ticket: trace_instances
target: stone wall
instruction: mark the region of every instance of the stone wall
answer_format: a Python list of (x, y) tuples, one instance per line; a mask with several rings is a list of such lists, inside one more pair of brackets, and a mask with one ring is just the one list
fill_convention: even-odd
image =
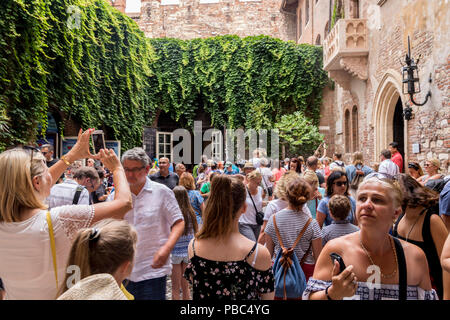
[[(133, 18), (148, 37), (153, 38), (167, 37), (186, 39), (211, 37), (220, 35), (233, 34), (242, 37), (260, 35), (269, 35), (284, 40), (295, 40), (295, 16), (280, 12), (281, 1), (271, 0), (244, 1), (238, 0), (182, 0), (160, 1), (142, 0), (141, 7), (141, 12), (139, 16), (133, 15)], [(179, 3), (167, 5), (163, 3)]]

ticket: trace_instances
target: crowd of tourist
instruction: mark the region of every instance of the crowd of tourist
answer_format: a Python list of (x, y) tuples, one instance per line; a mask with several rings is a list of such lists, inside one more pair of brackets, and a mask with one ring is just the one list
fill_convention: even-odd
[[(0, 154), (0, 299), (108, 299), (165, 300), (169, 275), (173, 300), (266, 299), (372, 300), (391, 299), (450, 299), (450, 177), (440, 173), (440, 160), (427, 158), (424, 163), (425, 174), (419, 162), (409, 161), (405, 167), (396, 142), (380, 152), (378, 164), (364, 163), (362, 152), (354, 152), (352, 161), (346, 164), (342, 154), (334, 153), (332, 159), (319, 154), (272, 160), (267, 158), (263, 149), (256, 149), (250, 160), (241, 162), (216, 161), (205, 156), (194, 167), (162, 157), (153, 162), (142, 148), (137, 147), (124, 152), (120, 160), (113, 150), (103, 150), (94, 155), (88, 150), (91, 130), (79, 133), (77, 144), (60, 159), (54, 159), (52, 146), (46, 145), (39, 149), (24, 146), (12, 148)], [(290, 288), (280, 282), (279, 268), (289, 268), (298, 262), (303, 281), (301, 293), (290, 297)]]

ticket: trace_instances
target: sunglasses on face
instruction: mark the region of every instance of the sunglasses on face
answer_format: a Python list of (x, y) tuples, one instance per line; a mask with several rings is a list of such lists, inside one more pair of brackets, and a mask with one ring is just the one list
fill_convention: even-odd
[(335, 185), (339, 187), (344, 186), (346, 186), (348, 182), (346, 181), (337, 181), (339, 182), (334, 182)]
[(133, 168), (124, 168), (124, 171), (127, 172), (136, 173), (145, 168), (145, 166), (141, 166), (143, 167)]

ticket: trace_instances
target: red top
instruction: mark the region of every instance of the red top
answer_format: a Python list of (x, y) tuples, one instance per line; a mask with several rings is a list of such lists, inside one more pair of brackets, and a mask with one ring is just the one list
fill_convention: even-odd
[(399, 172), (402, 173), (403, 171), (403, 160), (402, 155), (398, 152), (396, 152), (396, 153), (392, 155), (391, 160), (392, 161), (399, 167)]

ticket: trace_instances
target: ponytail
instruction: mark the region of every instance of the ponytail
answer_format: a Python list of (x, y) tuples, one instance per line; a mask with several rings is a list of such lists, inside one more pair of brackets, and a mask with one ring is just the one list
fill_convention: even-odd
[[(127, 261), (133, 261), (134, 257), (135, 245), (137, 241), (137, 234), (134, 228), (124, 220), (104, 219), (96, 224), (91, 228), (87, 228), (79, 230), (72, 245), (69, 256), (67, 266), (77, 266), (80, 271), (80, 280), (95, 274), (104, 273), (114, 274), (121, 264)], [(68, 283), (70, 275), (67, 273), (58, 293), (58, 297), (70, 288), (75, 283)]]

